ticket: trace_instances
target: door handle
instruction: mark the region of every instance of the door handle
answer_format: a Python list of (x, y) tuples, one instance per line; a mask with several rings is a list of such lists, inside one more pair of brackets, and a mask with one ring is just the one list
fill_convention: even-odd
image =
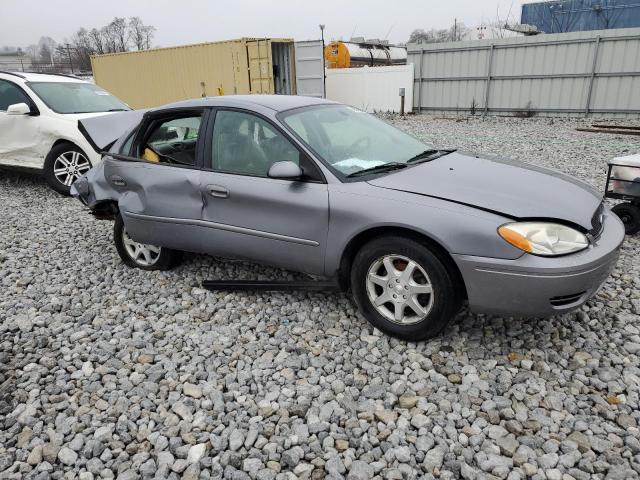
[(227, 188), (222, 186), (216, 185), (207, 185), (207, 190), (210, 196), (217, 198), (228, 198), (229, 196), (229, 192)]
[(112, 184), (116, 186), (126, 186), (126, 184), (125, 180), (121, 177), (116, 175), (112, 175), (110, 178)]

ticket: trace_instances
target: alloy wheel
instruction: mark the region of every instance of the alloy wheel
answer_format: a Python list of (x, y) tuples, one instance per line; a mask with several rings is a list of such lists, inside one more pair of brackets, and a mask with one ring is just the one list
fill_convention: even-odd
[(123, 229), (122, 234), (122, 238), (125, 249), (130, 258), (138, 265), (148, 267), (154, 265), (160, 257), (161, 247), (137, 242), (130, 238), (127, 232)]
[(406, 325), (417, 323), (424, 319), (432, 309), (434, 301), (433, 287), (429, 277), (423, 267), (413, 260), (405, 256), (390, 254), (379, 258), (373, 262), (368, 270), (366, 281), (368, 298), (379, 313), (391, 322)]
[(81, 152), (71, 150), (63, 153), (56, 158), (53, 165), (53, 171), (54, 175), (59, 182), (69, 188), (73, 183), (76, 180), (90, 169), (91, 165), (89, 161)]

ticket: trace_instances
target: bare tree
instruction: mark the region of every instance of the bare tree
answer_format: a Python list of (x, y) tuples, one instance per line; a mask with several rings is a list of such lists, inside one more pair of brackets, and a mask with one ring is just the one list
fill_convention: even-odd
[(147, 26), (145, 33), (144, 49), (150, 49), (151, 47), (151, 43), (156, 29), (152, 26)]
[(466, 26), (463, 22), (455, 22), (453, 26), (449, 28), (448, 34), (445, 41), (460, 41), (472, 30)]
[(423, 29), (416, 29), (412, 31), (408, 40), (408, 43), (433, 43), (433, 38), (431, 32), (428, 32)]
[(101, 28), (100, 32), (103, 40), (104, 53), (117, 53), (117, 40), (115, 32), (114, 32), (111, 23)]
[(155, 28), (144, 24), (140, 17), (131, 17), (128, 25), (129, 33), (129, 38), (137, 50), (142, 50), (149, 49)]
[(87, 71), (91, 69), (91, 55), (100, 54), (124, 52), (133, 47), (139, 50), (149, 49), (156, 29), (150, 25), (145, 25), (140, 17), (133, 17), (129, 19), (122, 17), (116, 17), (108, 24), (100, 28), (93, 28), (89, 30), (85, 28), (80, 28), (68, 39), (62, 45), (56, 46), (56, 42), (51, 37), (41, 37), (37, 45), (30, 45), (25, 49), (25, 53), (33, 63), (42, 63), (51, 66), (55, 61), (66, 65), (58, 68), (66, 69), (70, 60), (74, 68), (81, 71)]
[(41, 45), (38, 57), (38, 61), (44, 64), (51, 64), (53, 61), (53, 53), (47, 45)]
[(433, 29), (426, 31), (423, 29), (415, 29), (410, 35), (408, 43), (437, 43), (457, 41), (461, 40), (470, 30), (462, 23), (456, 23), (447, 29)]
[(33, 62), (37, 61), (38, 59), (39, 50), (38, 45), (34, 44), (30, 44), (32, 45), (27, 46), (25, 50), (26, 54), (27, 57)]
[(67, 56), (71, 56), (73, 64), (81, 70), (90, 70), (91, 68), (90, 56), (96, 52), (94, 48), (90, 32), (83, 28), (80, 28), (74, 35), (69, 43), (71, 48), (67, 52), (65, 48)]
[(38, 44), (38, 60), (42, 62), (49, 63), (53, 62), (53, 54), (55, 50), (56, 46), (56, 42), (52, 38), (47, 36), (44, 36), (39, 39)]
[(109, 25), (111, 33), (115, 41), (115, 48), (116, 52), (124, 52), (128, 51), (129, 40), (128, 25), (126, 19), (123, 17), (115, 17)]
[(93, 51), (98, 54), (104, 54), (105, 52), (104, 43), (104, 39), (101, 31), (96, 28), (92, 28), (87, 34), (89, 39), (90, 45)]

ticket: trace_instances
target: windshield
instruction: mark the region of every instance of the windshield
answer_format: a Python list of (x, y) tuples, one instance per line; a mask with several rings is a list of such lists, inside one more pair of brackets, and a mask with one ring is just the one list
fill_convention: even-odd
[(88, 113), (129, 110), (128, 106), (110, 93), (95, 85), (89, 83), (71, 82), (28, 82), (31, 88), (49, 108), (58, 113), (65, 114)]
[(344, 105), (314, 107), (290, 113), (283, 119), (285, 123), (314, 151), (344, 176), (351, 176), (358, 171), (373, 169), (372, 173), (383, 171), (386, 164), (394, 165), (403, 164), (432, 147), (369, 114)]

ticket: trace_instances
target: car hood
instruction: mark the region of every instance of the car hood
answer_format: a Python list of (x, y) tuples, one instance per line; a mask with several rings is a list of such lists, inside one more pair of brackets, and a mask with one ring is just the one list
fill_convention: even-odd
[(495, 212), (516, 219), (553, 219), (573, 223), (588, 230), (592, 229), (592, 217), (602, 201), (602, 195), (585, 183), (561, 172), (515, 161), (493, 158), (484, 158), (455, 152), (437, 159), (370, 180), (369, 184), (379, 187), (439, 198)]

